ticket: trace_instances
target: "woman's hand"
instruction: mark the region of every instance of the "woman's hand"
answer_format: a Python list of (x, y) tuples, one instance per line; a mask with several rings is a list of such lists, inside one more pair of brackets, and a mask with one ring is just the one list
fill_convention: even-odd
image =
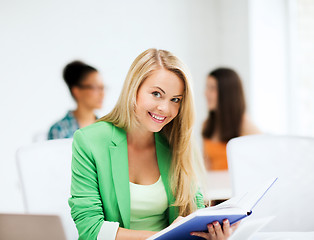
[(211, 223), (207, 225), (208, 229), (208, 233), (206, 232), (191, 232), (191, 235), (201, 237), (208, 240), (225, 240), (229, 238), (230, 236), (236, 229), (240, 223), (239, 221), (231, 226), (230, 225), (228, 218), (223, 221), (223, 228), (222, 230), (221, 226), (218, 221)]
[(181, 216), (178, 216), (171, 224), (171, 225), (178, 222), (183, 219), (185, 218)]

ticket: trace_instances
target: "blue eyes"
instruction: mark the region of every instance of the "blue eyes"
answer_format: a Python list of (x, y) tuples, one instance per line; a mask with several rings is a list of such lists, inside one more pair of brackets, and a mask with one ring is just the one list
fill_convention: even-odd
[(179, 98), (174, 98), (170, 100), (174, 102), (176, 103), (179, 103), (181, 99)]
[[(152, 92), (152, 95), (158, 98), (161, 98), (161, 94), (159, 92), (155, 91), (156, 92)], [(182, 100), (179, 98), (172, 98), (171, 101), (175, 103), (178, 103)]]
[(155, 92), (152, 93), (153, 96), (154, 94), (154, 96), (159, 98), (160, 96), (161, 98), (161, 94), (160, 93), (155, 91)]

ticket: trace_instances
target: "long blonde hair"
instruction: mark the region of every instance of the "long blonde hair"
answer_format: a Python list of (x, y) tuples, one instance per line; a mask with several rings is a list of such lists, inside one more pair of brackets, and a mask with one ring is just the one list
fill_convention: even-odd
[(143, 82), (151, 75), (153, 71), (163, 68), (176, 74), (184, 83), (184, 90), (183, 97), (178, 114), (172, 121), (165, 126), (161, 131), (168, 141), (172, 149), (171, 177), (170, 179), (172, 191), (176, 200), (173, 206), (178, 206), (180, 215), (185, 216), (196, 210), (195, 195), (197, 188), (197, 178), (195, 172), (195, 159), (192, 149), (192, 143), (191, 138), (194, 119), (194, 106), (192, 92), (189, 82), (190, 77), (183, 63), (175, 56), (165, 50), (149, 49), (139, 55), (132, 64), (128, 72), (121, 94), (115, 107), (110, 113), (98, 120), (103, 121), (112, 122), (114, 125), (127, 131), (140, 125), (135, 115), (136, 98), (138, 90)]

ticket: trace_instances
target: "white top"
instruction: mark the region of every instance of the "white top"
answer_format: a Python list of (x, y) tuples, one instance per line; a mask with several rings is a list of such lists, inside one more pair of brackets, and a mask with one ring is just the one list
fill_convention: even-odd
[(156, 183), (149, 185), (141, 185), (130, 182), (130, 200), (131, 206), (130, 225), (130, 229), (136, 230), (159, 231), (163, 229), (168, 226), (168, 221), (166, 213), (168, 206), (168, 201), (161, 175)]
[[(130, 199), (131, 205), (130, 228), (140, 230), (142, 224), (145, 228), (145, 230), (150, 229), (156, 229), (151, 231), (158, 231), (168, 226), (168, 220), (166, 216), (166, 211), (168, 207), (168, 201), (165, 189), (162, 180), (160, 176), (157, 182), (151, 185), (141, 185), (130, 182)], [(119, 226), (119, 222), (114, 222), (104, 221), (97, 238), (97, 240), (115, 240), (116, 236)], [(141, 220), (141, 216), (143, 219)]]

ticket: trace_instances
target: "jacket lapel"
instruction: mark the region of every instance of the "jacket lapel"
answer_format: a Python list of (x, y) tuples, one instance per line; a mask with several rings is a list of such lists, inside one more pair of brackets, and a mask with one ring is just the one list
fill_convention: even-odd
[(110, 146), (110, 156), (112, 169), (112, 173), (115, 191), (118, 203), (120, 213), (123, 223), (123, 227), (128, 229), (130, 226), (130, 196), (129, 181), (128, 158), (127, 143), (126, 132), (122, 129), (113, 126), (113, 134), (112, 138), (113, 146)]

